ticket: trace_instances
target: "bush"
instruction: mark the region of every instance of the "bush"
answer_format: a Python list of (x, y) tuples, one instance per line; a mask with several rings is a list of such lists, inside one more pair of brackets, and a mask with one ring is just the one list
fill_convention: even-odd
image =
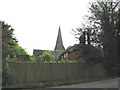
[(54, 59), (56, 58), (49, 52), (44, 52), (43, 54), (38, 57), (38, 61), (36, 62), (43, 62), (41, 61), (46, 62), (54, 63), (58, 61)]
[(34, 56), (29, 56), (29, 61), (32, 62), (36, 62), (36, 58), (35, 60)]
[(68, 61), (63, 59), (61, 60), (59, 60), (58, 63), (68, 63)]
[(10, 71), (9, 62), (6, 58), (6, 62), (2, 67), (2, 84), (5, 85), (11, 84), (10, 83), (9, 79), (10, 77)]
[(6, 59), (5, 57), (6, 62), (11, 62), (16, 61), (17, 57), (16, 59), (16, 55), (13, 55), (11, 58), (10, 55), (7, 55)]

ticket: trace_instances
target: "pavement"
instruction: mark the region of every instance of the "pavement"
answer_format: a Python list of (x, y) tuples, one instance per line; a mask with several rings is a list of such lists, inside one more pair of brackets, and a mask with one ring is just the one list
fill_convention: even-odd
[[(116, 79), (111, 79), (98, 81), (90, 82), (78, 84), (70, 85), (60, 86), (54, 87), (50, 87), (53, 88), (119, 88), (120, 85), (120, 78), (114, 78)], [(120, 89), (119, 89), (119, 90), (120, 90)]]

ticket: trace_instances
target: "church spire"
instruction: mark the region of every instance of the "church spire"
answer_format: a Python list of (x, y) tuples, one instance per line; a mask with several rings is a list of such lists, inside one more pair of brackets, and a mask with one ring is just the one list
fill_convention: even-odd
[(59, 25), (59, 29), (57, 38), (56, 45), (54, 50), (65, 50), (65, 48), (64, 48), (62, 39), (60, 26)]

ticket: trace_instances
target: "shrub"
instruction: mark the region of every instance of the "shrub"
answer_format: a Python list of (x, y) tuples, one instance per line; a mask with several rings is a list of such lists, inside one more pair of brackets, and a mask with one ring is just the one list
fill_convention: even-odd
[(67, 63), (68, 61), (63, 59), (61, 60), (59, 60), (58, 63)]
[(6, 60), (6, 62), (2, 67), (2, 83), (3, 85), (7, 85), (10, 84), (9, 77), (10, 79), (10, 70), (9, 63), (10, 61), (14, 61), (14, 59), (12, 59), (8, 56), (5, 60)]
[(36, 58), (35, 60), (34, 56), (29, 56), (29, 61), (32, 62), (36, 62)]
[(13, 55), (13, 57), (10, 57), (10, 55), (7, 55), (6, 59), (5, 57), (6, 62), (11, 62), (16, 61), (17, 57), (16, 59), (16, 55)]
[(51, 62), (49, 63), (56, 62), (55, 57), (49, 52), (44, 52), (43, 54), (38, 57), (38, 61), (36, 62), (42, 62), (40, 61), (47, 62)]

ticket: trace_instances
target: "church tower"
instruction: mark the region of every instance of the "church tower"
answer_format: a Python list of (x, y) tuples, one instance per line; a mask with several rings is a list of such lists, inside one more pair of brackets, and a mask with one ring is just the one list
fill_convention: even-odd
[(58, 36), (57, 37), (56, 44), (54, 50), (54, 55), (57, 60), (61, 59), (60, 58), (60, 56), (65, 49), (63, 45), (62, 37), (61, 32), (60, 25), (59, 27)]
[(62, 38), (60, 26), (59, 25), (58, 37), (57, 35), (56, 45), (54, 49), (55, 51), (64, 50), (66, 49), (64, 48)]

